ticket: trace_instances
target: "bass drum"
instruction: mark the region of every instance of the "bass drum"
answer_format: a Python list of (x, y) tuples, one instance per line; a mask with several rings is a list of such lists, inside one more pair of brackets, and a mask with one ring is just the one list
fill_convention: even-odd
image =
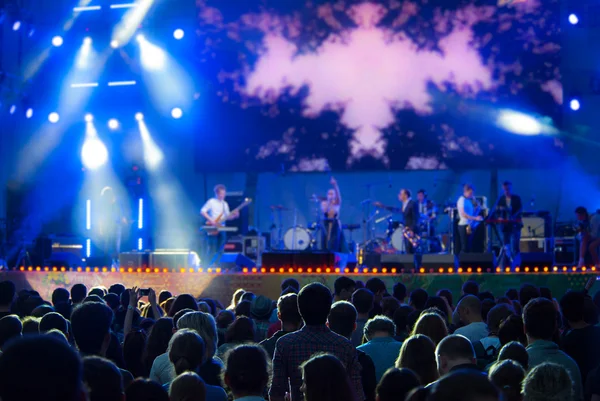
[(405, 239), (404, 232), (404, 228), (403, 226), (399, 226), (393, 233), (391, 237), (391, 243), (395, 250), (402, 253), (406, 252)]
[(311, 246), (313, 238), (311, 232), (307, 229), (300, 227), (295, 227), (287, 230), (284, 236), (284, 245), (287, 250), (307, 250)]

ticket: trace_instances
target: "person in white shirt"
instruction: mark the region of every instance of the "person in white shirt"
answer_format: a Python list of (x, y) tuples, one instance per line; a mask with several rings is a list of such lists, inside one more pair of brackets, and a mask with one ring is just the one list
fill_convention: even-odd
[(457, 307), (459, 319), (465, 325), (455, 330), (454, 334), (458, 334), (464, 336), (472, 342), (476, 342), (488, 336), (489, 333), (487, 325), (483, 320), (481, 312), (481, 303), (478, 297), (473, 295), (467, 295), (461, 299)]
[(474, 194), (474, 187), (468, 183), (463, 186), (463, 195), (458, 200), (457, 205), (460, 221), (459, 219), (458, 228), (459, 240), (457, 243), (457, 249), (455, 249), (455, 254), (459, 254), (463, 252), (467, 253), (471, 251), (472, 235), (474, 233), (470, 232), (469, 227), (473, 222), (482, 221), (483, 217), (475, 215)]
[[(231, 213), (228, 203), (225, 201), (226, 195), (226, 187), (221, 184), (215, 186), (214, 190), (215, 196), (207, 201), (201, 209), (201, 214), (206, 220), (206, 225), (217, 226), (225, 226), (226, 221), (239, 217), (239, 212)], [(220, 256), (222, 253), (222, 249), (226, 241), (226, 232), (212, 233), (208, 232), (206, 238), (206, 248), (205, 257), (213, 256), (209, 265), (212, 266), (219, 261)]]

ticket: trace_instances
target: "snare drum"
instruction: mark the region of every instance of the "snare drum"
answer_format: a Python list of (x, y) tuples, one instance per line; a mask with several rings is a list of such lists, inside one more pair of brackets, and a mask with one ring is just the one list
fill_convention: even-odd
[(391, 243), (395, 250), (399, 252), (406, 252), (405, 238), (404, 233), (404, 228), (401, 224), (393, 233), (391, 236)]
[(313, 238), (311, 233), (308, 229), (301, 227), (295, 227), (287, 230), (284, 236), (284, 244), (286, 249), (291, 250), (307, 250), (311, 246)]

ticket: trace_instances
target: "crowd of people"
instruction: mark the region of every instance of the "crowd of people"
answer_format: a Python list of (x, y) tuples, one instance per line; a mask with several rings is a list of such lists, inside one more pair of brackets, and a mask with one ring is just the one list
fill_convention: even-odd
[(127, 288), (120, 284), (89, 289), (81, 284), (55, 289), (49, 302), (32, 290), (17, 291), (12, 281), (0, 281), (0, 399), (4, 401), (262, 401), (501, 401), (600, 401), (600, 292), (593, 297), (586, 290), (566, 292), (557, 302), (548, 289), (526, 284), (500, 295), (481, 290), (475, 281), (465, 282), (460, 295), (443, 289), (434, 294), (420, 288), (408, 289), (400, 281), (390, 289), (377, 277), (363, 283), (344, 276), (337, 279), (332, 290), (317, 282), (301, 287), (296, 279), (284, 279), (278, 301), (238, 288), (227, 308), (216, 300), (149, 289)]

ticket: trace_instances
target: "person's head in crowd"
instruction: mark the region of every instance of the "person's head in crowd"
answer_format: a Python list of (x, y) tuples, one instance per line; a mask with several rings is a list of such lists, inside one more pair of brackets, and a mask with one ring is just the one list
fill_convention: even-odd
[(498, 387), (502, 392), (504, 396), (503, 401), (521, 401), (521, 384), (525, 376), (525, 369), (518, 363), (511, 360), (506, 360), (495, 363), (490, 369), (489, 374), (490, 381)]
[(376, 401), (391, 401), (404, 400), (409, 393), (414, 389), (420, 386), (420, 382), (419, 379), (415, 373), (409, 369), (389, 368), (382, 377), (376, 389)]
[(564, 318), (571, 328), (579, 328), (582, 324), (585, 325), (584, 318), (585, 295), (583, 292), (575, 291), (569, 291), (560, 299), (560, 306), (563, 318)]
[(228, 328), (225, 334), (225, 341), (228, 343), (239, 343), (252, 342), (255, 337), (254, 322), (250, 318), (243, 316), (237, 318)]
[(155, 381), (149, 379), (137, 378), (126, 388), (125, 395), (125, 399), (128, 401), (170, 401), (169, 395), (166, 389), (161, 385)]
[(530, 300), (540, 297), (539, 289), (535, 286), (529, 283), (525, 283), (520, 287), (519, 294), (519, 301), (522, 307), (524, 308)]
[(66, 343), (47, 335), (45, 336), (31, 336), (12, 342), (5, 348), (0, 356), (0, 399), (4, 401), (85, 401), (86, 397), (82, 384), (82, 362), (76, 351)]
[(246, 301), (250, 302), (257, 296), (253, 293), (248, 291), (246, 293), (245, 291), (240, 300), (240, 302)]
[(505, 292), (505, 296), (512, 301), (520, 299), (519, 298), (519, 291), (516, 289), (514, 288), (510, 288)]
[(312, 283), (303, 287), (298, 294), (298, 306), (300, 314), (306, 326), (325, 325), (331, 308), (332, 298), (330, 290), (322, 284), (318, 283)]
[(445, 338), (437, 345), (436, 352), (436, 360), (439, 373), (442, 376), (448, 373), (455, 368), (463, 366), (471, 366), (476, 364), (476, 355), (472, 343), (464, 336), (454, 334), (456, 335), (450, 335)]
[(183, 309), (191, 309), (198, 312), (198, 306), (196, 301), (192, 295), (188, 294), (182, 294), (177, 296), (170, 309), (168, 313), (168, 317), (173, 317), (177, 312)]
[(114, 283), (116, 284), (112, 284), (108, 289), (108, 293), (112, 293), (117, 295), (120, 296), (126, 289), (124, 285), (120, 283)]
[(446, 289), (440, 289), (436, 294), (436, 295), (445, 299), (450, 307), (452, 308), (453, 306), (453, 296), (450, 290)]
[(206, 303), (208, 305), (209, 309), (209, 311), (205, 312), (211, 314), (213, 317), (216, 316), (217, 310), (217, 306), (216, 302), (212, 299), (208, 298), (204, 298), (199, 301)]
[(82, 302), (84, 302), (83, 301), (87, 295), (87, 287), (83, 284), (76, 284), (72, 286), (71, 291), (71, 300), (73, 304), (78, 304)]
[(395, 311), (392, 319), (395, 323), (397, 332), (397, 336), (402, 336), (403, 334), (407, 334), (409, 330), (408, 325), (408, 316), (414, 311), (412, 307), (407, 305), (403, 305)]
[(88, 356), (83, 358), (83, 381), (88, 391), (89, 401), (124, 401), (125, 396), (124, 392), (122, 376), (117, 366), (109, 360), (101, 357), (93, 356)]
[(32, 316), (35, 310), (36, 312), (36, 317), (42, 317), (45, 312), (51, 309), (43, 308), (37, 311), (36, 310), (39, 306), (46, 305), (43, 299), (40, 296), (34, 295), (27, 298), (23, 304), (23, 308), (19, 311), (24, 314), (21, 316)]
[(400, 306), (401, 305), (399, 301), (395, 298), (391, 296), (385, 296), (381, 301), (382, 314), (387, 317), (391, 319), (393, 318), (395, 312)]
[(482, 291), (477, 294), (478, 297), (482, 302), (487, 299), (495, 302), (496, 299), (494, 295), (489, 291)]
[(472, 323), (481, 322), (483, 321), (481, 310), (481, 302), (477, 296), (473, 295), (465, 295), (459, 302), (457, 306), (457, 310), (460, 320), (464, 325), (468, 325)]
[(15, 298), (16, 288), (13, 282), (8, 280), (0, 281), (0, 311), (9, 311), (12, 304)]
[(201, 301), (197, 303), (198, 307), (198, 311), (200, 311), (205, 313), (209, 313), (211, 312), (210, 307), (206, 302), (202, 301)]
[(514, 315), (514, 312), (510, 306), (506, 304), (499, 304), (490, 309), (487, 315), (487, 321), (486, 321), (490, 335), (491, 336), (498, 336), (499, 331), (501, 323), (505, 321), (509, 317)]
[(430, 338), (436, 346), (443, 338), (444, 338), (448, 335), (448, 331), (446, 323), (440, 314), (425, 310), (420, 316), (414, 326), (411, 335), (421, 334)]
[(436, 296), (431, 296), (430, 298), (429, 296), (425, 305), (425, 309), (429, 309), (434, 308), (446, 319), (448, 316), (449, 310), (448, 312), (448, 307), (446, 303), (442, 297)]
[(354, 400), (354, 392), (352, 387), (346, 370), (344, 366), (338, 358), (330, 354), (319, 354), (312, 357), (301, 365), (303, 383), (301, 389), (305, 397), (305, 401), (343, 401)]
[(102, 298), (108, 293), (108, 292), (105, 287), (99, 286), (95, 287), (94, 287), (89, 291), (88, 295), (96, 295)]
[(529, 367), (529, 355), (524, 345), (517, 341), (513, 341), (503, 345), (498, 354), (497, 360), (500, 361), (506, 360), (510, 360), (514, 361), (518, 363), (527, 371)]
[(187, 313), (178, 320), (177, 325), (177, 329), (189, 329), (193, 330), (201, 336), (204, 341), (206, 349), (206, 360), (209, 360), (213, 358), (217, 349), (218, 339), (218, 334), (215, 321), (212, 315), (202, 312), (190, 312), (192, 313)]
[(392, 320), (388, 317), (379, 315), (367, 321), (364, 328), (364, 337), (369, 341), (377, 338), (394, 337), (396, 332), (396, 327)]
[(496, 305), (495, 301), (489, 299), (485, 299), (481, 301), (481, 317), (484, 322), (486, 322), (489, 311)]
[(298, 292), (297, 290), (292, 287), (287, 287), (287, 288), (282, 291), (281, 290), (280, 296), (286, 295), (289, 294), (297, 294)]
[(521, 303), (517, 300), (513, 300), (512, 303), (513, 309), (515, 310), (515, 314), (519, 316), (522, 316), (522, 313), (523, 309)]
[(178, 327), (177, 324), (180, 318), (184, 316), (186, 314), (191, 312), (195, 312), (194, 310), (190, 309), (183, 309), (178, 312), (172, 317), (173, 321), (174, 332)]
[(5, 346), (11, 340), (16, 338), (21, 337), (23, 327), (21, 321), (17, 315), (8, 315), (0, 319), (0, 350), (3, 350)]
[(60, 331), (68, 337), (69, 331), (68, 323), (66, 319), (61, 315), (55, 312), (51, 312), (42, 317), (39, 324), (39, 332), (42, 334), (53, 329), (56, 329)]
[(462, 295), (473, 295), (477, 296), (479, 293), (479, 285), (477, 282), (473, 281), (468, 281), (463, 284), (461, 291)]
[(103, 298), (104, 302), (114, 311), (117, 311), (120, 305), (120, 299), (119, 295), (112, 293), (107, 293)]
[(487, 376), (479, 372), (470, 370), (463, 370), (454, 372), (443, 377), (433, 385), (427, 398), (427, 401), (500, 401), (502, 396), (498, 388), (489, 380)]
[(167, 312), (167, 315), (170, 310), (176, 298), (174, 297), (170, 297), (159, 305), (162, 309), (162, 310)]
[(123, 343), (123, 358), (125, 362), (125, 368), (135, 377), (148, 376), (149, 371), (143, 361), (143, 354), (146, 347), (147, 335), (145, 331), (141, 330), (133, 330), (126, 334)]
[(65, 342), (66, 344), (70, 344), (65, 334), (60, 331), (56, 329), (51, 329), (51, 330), (45, 333), (45, 335), (51, 336), (55, 338)]
[(350, 278), (346, 276), (341, 276), (335, 280), (334, 285), (334, 302), (341, 301), (348, 301), (352, 296), (356, 288), (355, 281)]
[(234, 399), (240, 399), (244, 397), (261, 397), (264, 395), (271, 377), (271, 364), (268, 356), (262, 347), (255, 345), (241, 345), (236, 347), (227, 354), (224, 362), (225, 367), (222, 373), (223, 378), (223, 382), (230, 390)]
[(70, 294), (68, 290), (64, 288), (59, 287), (54, 290), (51, 297), (52, 303), (55, 306), (60, 303), (65, 302), (70, 302)]
[(365, 288), (365, 286), (364, 282), (360, 280), (356, 280), (355, 282), (356, 288), (356, 290), (363, 288)]
[(400, 352), (395, 364), (395, 368), (404, 368), (409, 369), (416, 373), (421, 385), (425, 386), (437, 380), (439, 376), (436, 364), (435, 347), (434, 343), (429, 337), (422, 335), (416, 335), (408, 338), (403, 342)]
[(159, 305), (166, 301), (167, 300), (172, 297), (172, 293), (170, 291), (166, 290), (161, 290), (158, 296), (158, 303)]
[(523, 320), (520, 315), (515, 314), (508, 317), (502, 321), (499, 327), (498, 331), (498, 335), (500, 342), (503, 345), (515, 341), (519, 342), (524, 345), (528, 344), (524, 329)]
[(170, 401), (206, 401), (206, 385), (200, 376), (194, 372), (184, 372), (173, 380), (170, 386), (169, 393), (169, 397)]
[(552, 293), (549, 287), (539, 287), (539, 289), (540, 297), (545, 298), (552, 301), (553, 299)]
[(430, 387), (426, 387), (420, 386), (410, 391), (406, 396), (405, 401), (427, 401), (427, 397), (429, 396), (430, 391)]
[(363, 318), (368, 317), (368, 316), (374, 305), (374, 294), (366, 288), (356, 290), (352, 296), (351, 301), (355, 307), (359, 316)]
[(174, 331), (173, 319), (168, 317), (163, 317), (158, 319), (151, 329), (148, 336), (144, 353), (143, 358), (146, 368), (151, 366), (155, 358), (166, 352), (170, 340)]
[(552, 363), (544, 363), (531, 369), (523, 381), (522, 387), (523, 401), (573, 401), (575, 398), (573, 381), (568, 371), (563, 366)]
[(244, 316), (249, 317), (251, 316), (251, 301), (243, 300), (238, 303), (238, 304), (235, 308), (234, 312), (236, 317)]
[(241, 288), (239, 288), (233, 293), (232, 298), (229, 306), (230, 307), (226, 308), (233, 311), (241, 300), (241, 298), (245, 292), (245, 290)]
[(553, 303), (545, 298), (537, 298), (529, 301), (526, 305), (523, 312), (523, 319), (524, 327), (529, 346), (537, 340), (546, 340), (551, 341), (557, 329), (557, 312)]
[(392, 296), (398, 300), (401, 304), (405, 302), (407, 294), (407, 290), (406, 286), (402, 283), (398, 282), (393, 286), (392, 291)]
[(279, 297), (277, 304), (277, 317), (281, 322), (283, 332), (291, 332), (296, 331), (302, 327), (302, 318), (298, 310), (298, 294), (287, 294)]
[(504, 304), (508, 305), (512, 307), (513, 303), (513, 301), (509, 299), (509, 298), (505, 296), (502, 296), (497, 298), (496, 303), (497, 305)]
[(90, 302), (81, 304), (74, 309), (71, 318), (71, 325), (73, 337), (78, 348), (83, 355), (90, 355), (105, 356), (111, 340), (110, 332), (110, 328), (113, 318), (113, 312), (108, 306), (102, 303), (98, 303)]
[(203, 340), (195, 331), (187, 329), (183, 329), (177, 331), (173, 336), (170, 341), (167, 353), (170, 360), (174, 367), (176, 375), (180, 374), (187, 371), (197, 372), (200, 367), (203, 363), (205, 359), (205, 344)]
[(83, 303), (95, 302), (98, 303), (106, 303), (103, 298), (98, 295), (94, 294), (93, 294), (86, 296), (82, 302)]
[(600, 319), (598, 315), (599, 311), (596, 306), (592, 298), (587, 295), (584, 300), (584, 320), (586, 324), (592, 325), (596, 325), (600, 323)]
[(374, 301), (377, 305), (385, 295), (387, 293), (387, 289), (385, 283), (380, 278), (376, 277), (372, 277), (365, 283), (365, 287), (373, 293), (374, 297)]
[(40, 334), (40, 323), (41, 319), (39, 318), (34, 317), (30, 316), (28, 316), (22, 319), (22, 327), (23, 325), (22, 333), (23, 335)]
[(409, 305), (413, 307), (416, 311), (422, 311), (425, 307), (428, 297), (429, 297), (427, 293), (424, 289), (418, 288), (410, 293), (409, 301)]
[(251, 301), (250, 317), (258, 321), (267, 320), (271, 317), (273, 303), (270, 299), (263, 295), (259, 295)]
[(216, 317), (215, 321), (216, 319), (217, 328), (220, 329), (227, 329), (235, 319), (235, 314), (230, 310), (223, 310), (219, 312), (219, 313)]
[(292, 278), (288, 278), (284, 280), (283, 280), (280, 287), (281, 291), (284, 291), (285, 289), (290, 287), (294, 289), (298, 292), (300, 291), (300, 284), (297, 279)]
[(332, 306), (328, 318), (328, 327), (334, 332), (346, 338), (350, 338), (355, 330), (356, 329), (357, 311), (353, 304), (346, 301), (337, 301)]

